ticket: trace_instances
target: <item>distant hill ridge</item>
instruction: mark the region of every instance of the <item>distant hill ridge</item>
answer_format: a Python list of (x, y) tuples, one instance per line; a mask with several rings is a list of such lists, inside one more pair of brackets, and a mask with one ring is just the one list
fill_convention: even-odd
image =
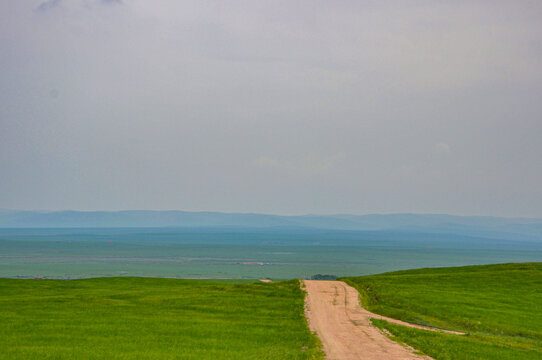
[(281, 227), (297, 227), (323, 229), (368, 231), (391, 230), (405, 232), (448, 233), (497, 238), (542, 241), (542, 219), (532, 218), (510, 218), (475, 216), (459, 216), (440, 214), (390, 214), (350, 215), (346, 214), (330, 215), (312, 215), (288, 216), (247, 213), (193, 212), (173, 210), (167, 211), (134, 210), (124, 211), (32, 211), (0, 210), (0, 228), (7, 228), (113, 227), (241, 227), (258, 228)]

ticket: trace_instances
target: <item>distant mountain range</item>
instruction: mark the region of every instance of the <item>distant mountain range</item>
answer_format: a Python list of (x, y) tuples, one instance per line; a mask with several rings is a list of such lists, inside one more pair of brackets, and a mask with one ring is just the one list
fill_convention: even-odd
[(519, 240), (542, 241), (542, 219), (532, 218), (510, 218), (432, 214), (346, 215), (316, 215), (288, 216), (257, 214), (206, 212), (164, 211), (132, 210), (128, 211), (56, 211), (52, 212), (30, 211), (0, 210), (0, 228), (58, 228), (75, 227), (79, 228), (134, 227), (237, 227), (260, 228), (308, 228), (338, 230), (419, 232), (428, 233), (447, 233), (471, 236)]

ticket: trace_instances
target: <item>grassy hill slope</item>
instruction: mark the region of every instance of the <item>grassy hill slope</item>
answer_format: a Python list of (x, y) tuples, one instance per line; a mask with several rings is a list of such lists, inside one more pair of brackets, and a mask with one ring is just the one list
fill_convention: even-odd
[(296, 280), (271, 284), (242, 282), (185, 280), (148, 278), (99, 278), (73, 281), (0, 279), (0, 359), (259, 359), (320, 359), (322, 355), (317, 338), (308, 331), (303, 311), (304, 295)]
[(512, 264), (412, 270), (343, 279), (359, 290), (362, 304), (373, 312), (415, 323), (468, 332), (467, 336), (448, 335), (407, 328), (382, 321), (375, 321), (376, 325), (391, 332), (397, 340), (404, 342), (437, 359), (542, 359), (542, 263), (526, 263), (522, 264)]

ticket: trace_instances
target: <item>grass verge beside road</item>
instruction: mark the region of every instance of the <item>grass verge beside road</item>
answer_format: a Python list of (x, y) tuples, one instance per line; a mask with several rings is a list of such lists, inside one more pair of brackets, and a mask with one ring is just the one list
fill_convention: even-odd
[(389, 331), (396, 340), (407, 344), (438, 360), (445, 359), (542, 359), (542, 263), (524, 263), (448, 268), (421, 269), (342, 279), (359, 290), (362, 305), (373, 312), (413, 323), (466, 332), (466, 336), (445, 334), (407, 328), (378, 320), (374, 320), (375, 325)]

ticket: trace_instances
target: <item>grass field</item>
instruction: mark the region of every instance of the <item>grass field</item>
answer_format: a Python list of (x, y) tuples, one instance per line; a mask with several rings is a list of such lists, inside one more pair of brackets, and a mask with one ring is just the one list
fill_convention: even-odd
[(0, 359), (257, 359), (322, 359), (319, 340), (308, 330), (303, 312), (304, 294), (295, 280), (271, 284), (237, 281), (212, 281), (145, 278), (100, 278), (94, 279), (64, 281), (58, 280), (34, 280), (0, 279)]
[(388, 330), (396, 340), (406, 343), (438, 360), (445, 359), (542, 359), (542, 263), (525, 263), (449, 268), (424, 269), (394, 272), (377, 275), (342, 279), (359, 290), (362, 304), (371, 311), (410, 322), (466, 332), (465, 336), (437, 333), (403, 327), (378, 320), (374, 320), (375, 325)]

